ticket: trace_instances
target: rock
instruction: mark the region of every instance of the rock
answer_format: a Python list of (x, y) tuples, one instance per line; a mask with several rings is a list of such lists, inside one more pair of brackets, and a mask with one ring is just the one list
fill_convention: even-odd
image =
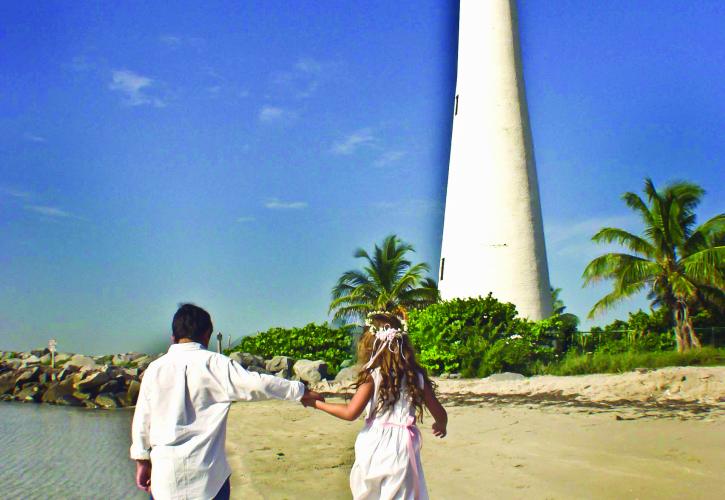
[(289, 377), (291, 373), (292, 368), (294, 364), (294, 359), (286, 356), (274, 356), (272, 359), (267, 361), (265, 367), (267, 371), (274, 373), (285, 378)]
[(268, 375), (272, 375), (272, 373), (271, 373), (264, 368), (254, 365), (247, 367), (248, 371), (252, 372), (256, 372), (262, 374)]
[(350, 366), (351, 367), (342, 368), (338, 373), (335, 378), (335, 382), (344, 383), (342, 384), (352, 383), (356, 381), (360, 370), (360, 365)]
[(112, 357), (111, 363), (116, 366), (130, 364), (135, 360), (140, 358), (145, 355), (141, 353), (136, 353), (130, 352), (132, 353), (117, 354)]
[(340, 369), (347, 368), (355, 365), (355, 361), (351, 359), (345, 359), (340, 365)]
[(0, 395), (7, 394), (11, 394), (15, 388), (16, 384), (16, 376), (15, 372), (7, 372), (0, 375)]
[(641, 374), (643, 374), (647, 373), (652, 370), (647, 368), (639, 367), (634, 369), (634, 372)]
[(54, 403), (66, 396), (72, 396), (74, 391), (72, 381), (68, 380), (50, 383), (41, 398), (41, 401), (45, 403)]
[(493, 374), (483, 379), (484, 380), (492, 382), (509, 381), (515, 381), (522, 380), (526, 378), (524, 375), (518, 373), (508, 372), (499, 373)]
[(114, 379), (105, 383), (98, 388), (97, 392), (102, 393), (115, 393), (120, 391), (123, 389), (123, 385)]
[(461, 377), (462, 377), (460, 373), (451, 373), (449, 376), (450, 379), (461, 379)]
[(244, 368), (248, 369), (253, 366), (259, 367), (266, 370), (266, 364), (264, 360), (261, 356), (254, 355), (250, 353), (233, 352), (229, 355), (230, 359), (231, 359), (241, 364)]
[(67, 367), (62, 369), (59, 373), (57, 377), (58, 380), (65, 380), (65, 379), (70, 377), (70, 376), (78, 371), (78, 368), (74, 366), (69, 366)]
[(125, 401), (127, 406), (131, 406), (135, 405), (137, 401), (140, 388), (140, 383), (135, 380), (131, 380), (127, 388), (125, 396)]
[(327, 371), (328, 367), (326, 362), (319, 360), (314, 361), (308, 360), (299, 360), (294, 364), (293, 369), (294, 373), (303, 381), (311, 383), (319, 382), (327, 376)]
[(100, 407), (109, 409), (112, 408), (116, 408), (119, 406), (117, 401), (113, 395), (108, 393), (102, 393), (97, 396), (93, 401)]
[(41, 388), (38, 384), (33, 383), (25, 385), (20, 391), (15, 394), (15, 399), (19, 401), (30, 402), (35, 402), (39, 400), (42, 395), (41, 392)]
[(56, 366), (61, 366), (72, 358), (73, 354), (67, 353), (56, 353), (55, 358), (55, 362)]
[(49, 353), (49, 350), (46, 348), (44, 348), (42, 349), (31, 350), (30, 352), (31, 354), (39, 358), (48, 353)]
[(16, 385), (22, 385), (29, 382), (33, 382), (37, 381), (40, 373), (40, 368), (37, 366), (30, 368), (23, 371), (16, 377)]
[(33, 354), (29, 356), (24, 358), (23, 361), (23, 366), (26, 366), (40, 364), (41, 361), (39, 357)]
[(78, 391), (75, 391), (72, 393), (73, 397), (74, 397), (81, 401), (89, 400), (92, 398), (92, 394), (90, 393)]
[(100, 406), (90, 400), (86, 400), (81, 402), (82, 406), (83, 406), (89, 409), (98, 409), (99, 407)]
[(9, 358), (11, 359), (6, 359), (4, 362), (6, 366), (10, 367), (11, 369), (16, 370), (22, 367), (23, 365), (23, 360), (22, 360), (18, 358)]
[(55, 404), (59, 405), (72, 406), (82, 406), (82, 402), (75, 398), (71, 395), (64, 395), (57, 399), (56, 398)]
[(135, 379), (139, 374), (139, 369), (137, 368), (124, 368), (123, 371), (125, 378)]
[(92, 372), (81, 380), (75, 384), (76, 389), (83, 392), (99, 387), (109, 381), (109, 377), (106, 373), (102, 372)]
[(69, 366), (75, 366), (80, 368), (83, 367), (89, 367), (94, 368), (97, 366), (95, 361), (90, 357), (79, 354), (75, 354), (66, 362), (65, 367)]
[(49, 365), (51, 363), (52, 355), (49, 353), (46, 354), (40, 357), (40, 363), (43, 364), (47, 364)]

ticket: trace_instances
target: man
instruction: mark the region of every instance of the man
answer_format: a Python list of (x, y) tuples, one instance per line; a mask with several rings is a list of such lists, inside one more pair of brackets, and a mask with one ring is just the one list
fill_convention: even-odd
[(192, 304), (183, 304), (175, 314), (172, 323), (173, 343), (166, 354), (150, 364), (144, 373), (132, 424), (132, 444), (129, 455), (137, 462), (136, 483), (139, 488), (151, 494), (156, 500), (175, 499), (229, 499), (230, 468), (225, 455), (226, 422), (230, 404), (234, 401), (249, 401), (274, 398), (301, 402), (307, 407), (316, 399), (322, 399), (319, 394), (307, 390), (302, 383), (246, 371), (242, 366), (223, 355), (206, 350), (213, 330), (212, 319), (206, 311)]

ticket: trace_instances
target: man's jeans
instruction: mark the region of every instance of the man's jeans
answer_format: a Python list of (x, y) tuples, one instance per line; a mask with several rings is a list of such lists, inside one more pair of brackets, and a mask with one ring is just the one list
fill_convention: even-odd
[[(230, 478), (227, 479), (219, 491), (214, 498), (214, 500), (230, 500)], [(154, 500), (152, 494), (149, 500)]]

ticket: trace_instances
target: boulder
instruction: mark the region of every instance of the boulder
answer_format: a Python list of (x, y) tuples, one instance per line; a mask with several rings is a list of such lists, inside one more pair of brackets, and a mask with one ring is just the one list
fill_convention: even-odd
[(140, 389), (140, 383), (135, 380), (131, 380), (128, 385), (125, 395), (125, 402), (127, 406), (132, 406), (136, 404), (138, 397)]
[(347, 385), (356, 381), (360, 370), (360, 365), (355, 365), (343, 368), (339, 371), (334, 380), (339, 383)]
[(56, 366), (61, 366), (72, 358), (73, 354), (67, 353), (56, 353), (55, 358), (55, 362)]
[(23, 359), (23, 366), (27, 366), (40, 364), (41, 361), (39, 357), (33, 354), (31, 354), (31, 355), (24, 358)]
[(98, 405), (91, 400), (85, 400), (81, 402), (82, 406), (83, 406), (89, 409), (98, 409), (99, 407), (99, 405)]
[(92, 372), (86, 376), (81, 380), (75, 384), (75, 388), (80, 391), (85, 392), (101, 386), (109, 381), (109, 377), (106, 373), (102, 372)]
[(69, 366), (67, 367), (62, 369), (58, 374), (57, 379), (60, 380), (65, 380), (65, 379), (70, 377), (70, 376), (78, 371), (78, 368), (74, 366)]
[(130, 363), (133, 365), (138, 369), (141, 370), (145, 370), (148, 366), (154, 359), (150, 356), (146, 355), (142, 355), (141, 357), (135, 359)]
[(262, 368), (266, 370), (266, 364), (263, 358), (259, 356), (248, 353), (237, 352), (233, 352), (229, 355), (230, 359), (231, 359), (241, 364), (244, 368), (248, 369), (253, 366)]
[(117, 401), (113, 395), (108, 393), (101, 393), (94, 399), (94, 403), (103, 408), (108, 408), (106, 409), (115, 408), (119, 406)]
[(135, 360), (140, 358), (145, 355), (141, 353), (136, 353), (130, 352), (132, 353), (128, 353), (118, 354), (114, 355), (111, 360), (111, 363), (116, 366), (130, 364)]
[(493, 374), (483, 379), (484, 380), (494, 382), (509, 381), (513, 381), (522, 380), (526, 378), (524, 375), (518, 373), (508, 372), (499, 373)]
[(31, 383), (26, 385), (15, 394), (15, 399), (19, 401), (30, 402), (35, 402), (39, 400), (42, 395), (41, 392), (41, 387), (35, 383)]
[(266, 361), (265, 367), (267, 371), (277, 374), (279, 376), (286, 378), (290, 376), (292, 368), (294, 364), (295, 359), (285, 356), (275, 356), (270, 360)]
[(354, 360), (352, 359), (345, 359), (340, 365), (340, 369), (347, 368), (355, 365), (356, 364)]
[(72, 381), (68, 380), (56, 382), (50, 383), (41, 398), (41, 401), (45, 403), (56, 403), (65, 396), (72, 396), (74, 391)]
[(21, 385), (25, 384), (29, 382), (37, 382), (40, 374), (40, 367), (36, 366), (24, 370), (19, 373), (16, 378), (16, 385)]
[(66, 362), (64, 367), (71, 366), (79, 367), (79, 368), (83, 367), (87, 367), (96, 368), (96, 362), (90, 357), (79, 354), (75, 354)]
[(328, 366), (326, 362), (321, 360), (312, 361), (310, 360), (298, 360), (293, 366), (293, 370), (296, 376), (303, 381), (311, 383), (316, 383), (327, 377), (327, 372)]
[(48, 353), (49, 353), (49, 350), (46, 348), (44, 348), (42, 349), (31, 350), (30, 352), (31, 354), (39, 358)]
[(23, 365), (23, 360), (22, 360), (18, 358), (11, 358), (4, 361), (5, 365), (14, 370), (16, 370), (22, 367)]
[(64, 395), (56, 399), (54, 404), (58, 405), (71, 406), (81, 406), (82, 402), (71, 395)]
[(248, 371), (252, 372), (256, 372), (262, 374), (268, 375), (272, 375), (271, 373), (264, 368), (254, 365), (247, 367)]
[(92, 394), (87, 392), (75, 391), (72, 394), (73, 397), (81, 401), (90, 400), (92, 399)]
[(52, 355), (49, 353), (47, 353), (40, 357), (40, 363), (45, 364), (49, 364), (51, 363)]
[(7, 372), (0, 375), (0, 395), (7, 394), (11, 394), (16, 386), (16, 372)]
[(98, 388), (97, 392), (102, 393), (115, 393), (120, 391), (123, 389), (123, 385), (116, 380), (112, 379), (102, 385)]

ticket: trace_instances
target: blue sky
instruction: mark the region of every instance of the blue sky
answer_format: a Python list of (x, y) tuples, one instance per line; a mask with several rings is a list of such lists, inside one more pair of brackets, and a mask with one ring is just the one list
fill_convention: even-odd
[[(0, 349), (24, 349), (42, 345), (53, 335), (63, 351), (103, 352), (151, 349), (164, 344), (177, 303), (191, 300), (212, 312), (217, 329), (235, 338), (267, 327), (325, 320), (330, 289), (341, 272), (357, 265), (351, 253), (395, 232), (417, 247), (417, 257), (437, 268), (445, 193), (457, 41), (457, 2), (421, 0), (414, 2), (184, 2), (171, 11), (162, 2), (129, 2), (112, 7), (76, 2), (3, 2), (0, 15)], [(723, 9), (721, 2), (578, 2), (520, 1), (520, 21), (525, 76), (538, 168), (551, 277), (572, 312), (583, 316), (605, 289), (582, 289), (580, 275), (585, 263), (599, 252), (588, 240), (601, 225), (611, 224), (637, 230), (638, 222), (618, 199), (625, 190), (639, 190), (646, 175), (660, 184), (679, 177), (699, 182), (709, 191), (701, 210), (703, 219), (722, 211), (724, 146), (721, 138), (725, 113)], [(639, 298), (595, 321), (601, 323), (647, 304)]]

